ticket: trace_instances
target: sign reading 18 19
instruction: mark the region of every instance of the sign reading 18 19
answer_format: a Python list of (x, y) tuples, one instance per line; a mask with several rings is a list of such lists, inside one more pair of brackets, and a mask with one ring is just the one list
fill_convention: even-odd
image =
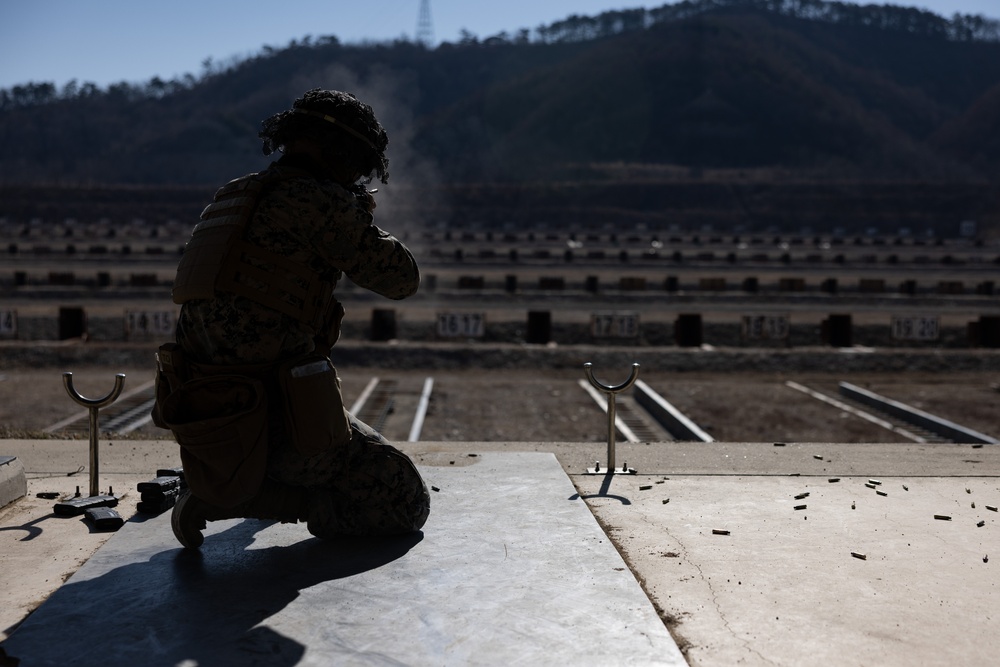
[(591, 335), (596, 338), (636, 338), (639, 334), (639, 314), (634, 312), (610, 312), (608, 313), (593, 313), (591, 317)]
[(451, 337), (482, 338), (485, 333), (485, 315), (481, 313), (439, 313), (437, 319), (437, 334), (441, 337)]
[(892, 338), (898, 340), (910, 340), (929, 341), (938, 340), (940, 333), (939, 316), (893, 316), (891, 322)]

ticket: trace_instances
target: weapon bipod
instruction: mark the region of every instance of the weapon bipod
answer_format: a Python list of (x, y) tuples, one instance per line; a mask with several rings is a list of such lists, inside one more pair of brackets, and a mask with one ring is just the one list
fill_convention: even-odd
[(116, 374), (114, 388), (108, 395), (99, 399), (88, 399), (77, 392), (73, 385), (72, 372), (63, 372), (63, 383), (68, 393), (73, 400), (89, 409), (90, 433), (90, 496), (100, 496), (98, 479), (99, 473), (99, 444), (98, 413), (101, 408), (111, 405), (120, 395), (124, 386), (125, 374), (121, 373)]
[(586, 362), (584, 368), (588, 379), (591, 385), (607, 394), (608, 435), (607, 456), (607, 467), (602, 469), (599, 461), (595, 461), (595, 467), (587, 469), (587, 474), (602, 474), (606, 475), (623, 474), (636, 474), (636, 469), (627, 467), (627, 461), (619, 468), (616, 464), (616, 394), (632, 386), (638, 377), (640, 363), (633, 363), (629, 378), (621, 384), (612, 386), (602, 384), (594, 376), (592, 363)]

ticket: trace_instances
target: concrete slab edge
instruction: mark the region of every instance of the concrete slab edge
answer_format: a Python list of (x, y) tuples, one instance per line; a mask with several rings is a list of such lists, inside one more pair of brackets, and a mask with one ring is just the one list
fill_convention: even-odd
[(0, 456), (0, 509), (23, 497), (27, 494), (27, 482), (23, 465), (16, 457)]

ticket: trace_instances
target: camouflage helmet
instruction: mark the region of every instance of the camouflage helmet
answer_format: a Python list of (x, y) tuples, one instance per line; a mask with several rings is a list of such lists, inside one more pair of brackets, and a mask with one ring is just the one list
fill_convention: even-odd
[(388, 143), (387, 135), (370, 106), (360, 101), (351, 93), (315, 88), (294, 101), (292, 109), (275, 114), (264, 120), (259, 136), (263, 141), (263, 152), (266, 156), (295, 139), (308, 139), (318, 144), (330, 159), (353, 168), (370, 181), (374, 176), (384, 183), (388, 181), (388, 159), (385, 154)]

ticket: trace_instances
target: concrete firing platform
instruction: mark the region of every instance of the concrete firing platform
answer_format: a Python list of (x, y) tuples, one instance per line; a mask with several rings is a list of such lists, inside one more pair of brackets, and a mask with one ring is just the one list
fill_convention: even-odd
[(25, 665), (176, 665), (180, 664), (301, 665), (357, 664), (454, 665), (544, 664), (609, 665), (682, 665), (686, 663), (653, 607), (551, 453), (489, 453), (467, 459), (464, 466), (421, 468), (429, 485), (433, 485), (431, 516), (422, 533), (397, 539), (326, 543), (311, 537), (303, 526), (239, 520), (212, 523), (200, 553), (186, 552), (174, 541), (168, 513), (149, 520), (132, 519), (5, 641), (2, 648)]
[[(1000, 446), (888, 443), (678, 443), (618, 443), (618, 460), (638, 469), (638, 476), (595, 477), (582, 474), (596, 460), (605, 461), (606, 443), (596, 442), (437, 442), (399, 443), (440, 491), (433, 494), (434, 508), (422, 541), (384, 567), (397, 568), (426, 548), (452, 493), (451, 476), (482, 466), (489, 453), (542, 452), (553, 453), (576, 488), (571, 493), (563, 474), (515, 492), (547, 499), (546, 486), (554, 486), (553, 497), (580, 494), (607, 532), (693, 667), (732, 665), (840, 666), (993, 665), (1000, 649), (995, 602), (1000, 588), (1000, 514), (987, 508), (1000, 506)], [(71, 494), (75, 485), (86, 484), (87, 441), (7, 440), (0, 447), (23, 462), (29, 485), (28, 496), (0, 510), (0, 638), (21, 632), (16, 627), (89, 558), (103, 558), (101, 547), (111, 534), (93, 532), (82, 519), (51, 516), (52, 501), (36, 498), (39, 490)], [(157, 468), (179, 465), (176, 443), (166, 441), (102, 442), (101, 488), (126, 494), (118, 508), (125, 517), (135, 513), (135, 483), (148, 479)], [(233, 532), (234, 547), (249, 556), (284, 562), (279, 554), (311, 551), (310, 542), (269, 547), (273, 526), (256, 535), (256, 545), (244, 550), (252, 534)], [(502, 525), (465, 524), (482, 572), (496, 559), (488, 549)], [(487, 514), (494, 499), (491, 480), (468, 501)], [(634, 660), (631, 643), (617, 646), (619, 660), (643, 665), (642, 642)], [(606, 643), (602, 633), (578, 639), (591, 645)], [(456, 554), (439, 554), (441, 565), (451, 567)], [(544, 537), (553, 544), (565, 540), (559, 531)], [(575, 550), (566, 552), (567, 567), (575, 567)], [(309, 564), (302, 579), (309, 584), (315, 569)], [(865, 486), (871, 478), (882, 482), (876, 490)], [(166, 590), (162, 598), (175, 601), (177, 593)], [(521, 520), (538, 520), (527, 512)]]
[(26, 495), (27, 490), (27, 483), (23, 465), (15, 456), (0, 455), (0, 509)]
[(665, 443), (659, 458), (651, 452), (661, 445), (622, 448), (641, 474), (608, 478), (579, 475), (572, 479), (656, 604), (691, 665), (943, 666), (996, 664), (1000, 649), (997, 602), (1000, 591), (1000, 446), (864, 444)]

